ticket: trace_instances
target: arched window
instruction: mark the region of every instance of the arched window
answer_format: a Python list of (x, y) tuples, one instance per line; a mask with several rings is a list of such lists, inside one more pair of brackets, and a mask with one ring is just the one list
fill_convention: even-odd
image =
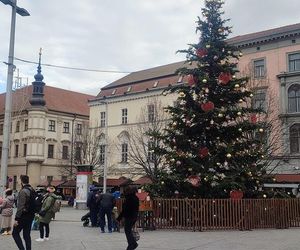
[(297, 85), (292, 85), (288, 90), (288, 111), (291, 112), (300, 112), (300, 85), (296, 84)]
[(300, 139), (300, 124), (295, 124), (290, 127), (290, 152), (293, 153), (299, 153)]

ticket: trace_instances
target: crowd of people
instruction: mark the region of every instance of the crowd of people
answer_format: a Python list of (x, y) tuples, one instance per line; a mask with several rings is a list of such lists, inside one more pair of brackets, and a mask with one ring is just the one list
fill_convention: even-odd
[[(50, 234), (50, 222), (55, 217), (55, 213), (60, 210), (60, 201), (62, 197), (55, 194), (55, 188), (50, 186), (45, 191), (41, 190), (38, 194), (29, 183), (29, 177), (23, 174), (20, 178), (22, 187), (16, 198), (13, 194), (13, 192), (10, 188), (5, 191), (5, 197), (0, 199), (0, 206), (1, 222), (0, 227), (3, 237), (11, 234), (19, 250), (31, 250), (31, 229), (37, 229), (40, 233), (40, 237), (35, 241), (39, 242), (48, 241)], [(101, 233), (105, 233), (106, 223), (107, 221), (107, 232), (111, 233), (119, 230), (119, 225), (122, 220), (124, 221), (124, 229), (128, 245), (127, 250), (133, 250), (137, 248), (138, 244), (133, 230), (138, 217), (139, 205), (139, 200), (136, 194), (136, 189), (130, 187), (126, 187), (123, 194), (125, 198), (120, 214), (116, 207), (116, 198), (111, 192), (102, 193), (96, 188), (92, 188), (88, 194), (87, 205), (90, 211), (86, 217), (90, 219), (92, 227), (99, 227)], [(16, 207), (15, 219), (13, 221), (13, 208)], [(20, 236), (21, 231), (23, 231), (23, 240)], [(23, 241), (26, 243), (24, 247)]]

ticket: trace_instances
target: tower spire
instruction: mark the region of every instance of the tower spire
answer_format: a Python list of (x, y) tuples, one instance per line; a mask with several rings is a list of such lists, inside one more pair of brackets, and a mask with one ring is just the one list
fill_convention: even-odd
[(40, 48), (39, 55), (39, 61), (37, 69), (37, 73), (34, 77), (36, 81), (42, 81), (44, 78), (41, 72), (41, 60), (42, 52), (42, 48)]

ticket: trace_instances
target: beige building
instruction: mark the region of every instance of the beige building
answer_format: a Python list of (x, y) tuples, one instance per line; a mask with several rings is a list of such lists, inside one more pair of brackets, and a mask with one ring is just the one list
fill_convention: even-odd
[[(38, 72), (35, 76), (35, 81), (29, 86), (15, 90), (12, 95), (12, 119), (10, 131), (10, 146), (8, 162), (8, 168), (9, 186), (14, 189), (19, 188), (19, 176), (23, 174), (29, 175), (31, 184), (35, 186), (42, 184), (48, 183), (52, 180), (60, 181), (68, 178), (68, 172), (74, 164), (72, 155), (74, 155), (74, 144), (76, 135), (80, 134), (88, 122), (89, 114), (88, 100), (95, 97), (88, 95), (52, 87), (45, 85), (39, 64)], [(3, 138), (3, 129), (5, 94), (0, 94), (0, 108), (1, 112), (0, 121), (0, 142)]]
[[(231, 38), (228, 42), (236, 45), (244, 54), (239, 63), (238, 67), (242, 74), (250, 76), (250, 83), (255, 92), (252, 105), (265, 107), (271, 117), (279, 132), (275, 140), (279, 146), (273, 153), (273, 167), (277, 166), (275, 170), (278, 182), (293, 183), (300, 183), (300, 54), (300, 24), (296, 24)], [(92, 127), (102, 126), (106, 128), (108, 136), (107, 164), (110, 176), (119, 176), (129, 174), (134, 175), (130, 170), (135, 171), (132, 163), (128, 161), (128, 131), (136, 126), (139, 122), (139, 118), (143, 108), (149, 106), (156, 98), (164, 105), (172, 105), (177, 96), (172, 95), (162, 96), (163, 90), (170, 85), (185, 83), (185, 79), (175, 74), (176, 69), (182, 66), (184, 62), (180, 62), (132, 73), (104, 87), (95, 99), (89, 102), (90, 106), (90, 123)], [(103, 155), (104, 151), (105, 140), (103, 140)]]

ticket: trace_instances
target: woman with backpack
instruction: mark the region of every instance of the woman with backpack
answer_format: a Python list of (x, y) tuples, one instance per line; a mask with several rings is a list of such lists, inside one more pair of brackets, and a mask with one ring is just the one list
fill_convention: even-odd
[(1, 234), (3, 235), (7, 235), (11, 234), (10, 232), (11, 228), (13, 211), (14, 199), (13, 194), (12, 196), (12, 191), (11, 189), (7, 189), (5, 192), (6, 198), (5, 198), (0, 206), (2, 218), (1, 228), (5, 231)]
[(36, 239), (37, 242), (42, 242), (46, 240), (49, 240), (49, 236), (50, 230), (49, 225), (51, 221), (51, 220), (54, 216), (56, 211), (56, 200), (62, 199), (61, 198), (61, 197), (54, 194), (56, 188), (52, 187), (48, 187), (47, 189), (47, 193), (44, 197), (43, 201), (42, 202), (42, 207), (40, 212), (39, 213), (40, 221), (39, 226), (40, 234), (40, 238)]

